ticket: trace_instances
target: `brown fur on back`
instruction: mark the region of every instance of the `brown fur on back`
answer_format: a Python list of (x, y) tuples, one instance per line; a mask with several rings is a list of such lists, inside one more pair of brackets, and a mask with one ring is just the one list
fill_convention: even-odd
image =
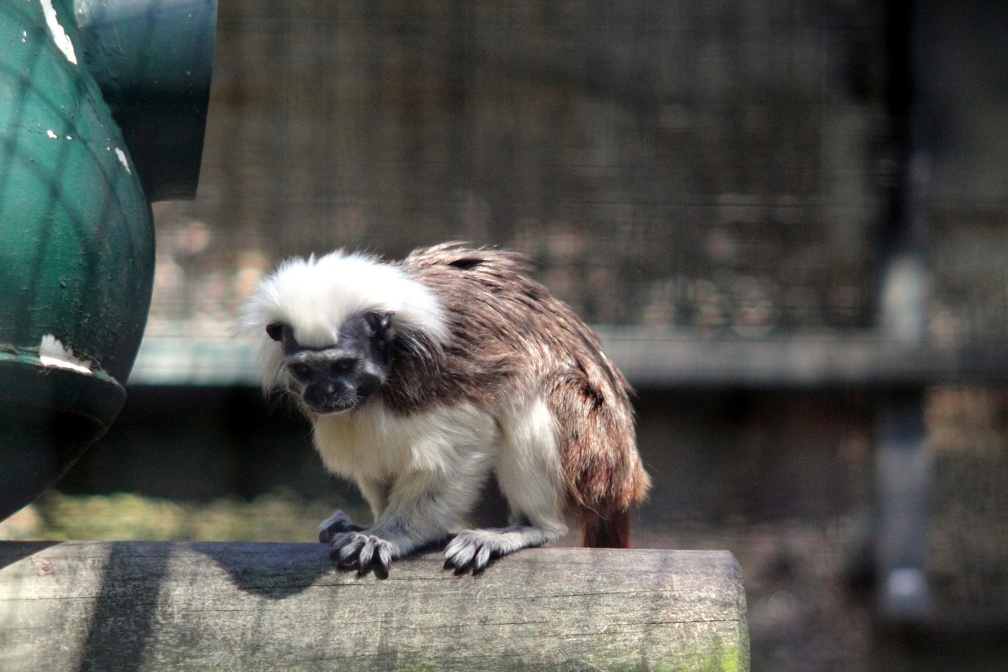
[(411, 357), (394, 357), (384, 400), (390, 409), (406, 414), (432, 402), (464, 399), (504, 412), (537, 395), (543, 396), (557, 423), (560, 456), (569, 502), (587, 545), (628, 546), (629, 511), (644, 499), (650, 482), (636, 451), (634, 420), (627, 381), (603, 353), (597, 336), (568, 306), (551, 295), (545, 287), (529, 278), (526, 261), (515, 253), (448, 243), (415, 251), (401, 262), (402, 268), (418, 281), (435, 291), (445, 306), (451, 338), (441, 347), (416, 334), (402, 334), (393, 347), (410, 350)]

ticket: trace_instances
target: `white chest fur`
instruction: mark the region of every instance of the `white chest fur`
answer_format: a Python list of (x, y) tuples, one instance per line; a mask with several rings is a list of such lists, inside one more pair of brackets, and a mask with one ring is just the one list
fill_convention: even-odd
[(447, 476), (458, 470), (460, 460), (482, 460), (496, 453), (500, 442), (500, 434), (492, 416), (473, 405), (440, 406), (425, 412), (401, 415), (388, 412), (381, 404), (371, 404), (350, 413), (320, 417), (315, 426), (315, 444), (326, 467), (332, 472), (355, 479), (382, 480), (412, 471), (440, 473)]
[[(442, 500), (445, 509), (433, 516), (445, 524), (468, 512), (490, 472), (495, 471), (514, 518), (526, 518), (554, 538), (566, 532), (564, 488), (557, 445), (555, 421), (541, 398), (536, 398), (506, 419), (500, 419), (472, 404), (437, 407), (419, 414), (397, 415), (374, 403), (347, 414), (320, 417), (315, 426), (315, 444), (326, 467), (332, 472), (356, 480), (377, 515), (388, 506), (403, 508), (404, 503), (432, 497)], [(383, 482), (387, 491), (378, 493), (368, 487)]]

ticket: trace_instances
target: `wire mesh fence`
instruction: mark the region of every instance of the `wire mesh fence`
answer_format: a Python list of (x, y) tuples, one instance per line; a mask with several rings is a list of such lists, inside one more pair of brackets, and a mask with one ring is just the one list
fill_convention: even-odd
[(248, 2), (222, 10), (206, 153), (199, 196), (193, 205), (167, 205), (158, 212), (159, 274), (151, 330), (172, 328), (161, 320), (183, 319), (183, 329), (200, 331), (229, 313), (251, 277), (281, 257), (340, 246), (369, 249), (394, 258), (420, 245), (455, 238), (516, 248), (534, 259), (541, 279), (594, 323), (668, 327), (704, 335), (761, 336), (784, 330), (851, 329), (871, 324), (875, 276), (873, 230), (881, 213), (878, 181), (886, 170), (881, 75), (865, 56), (875, 37), (869, 8), (836, 3), (751, 3), (736, 7), (687, 3), (564, 3), (557, 6), (436, 2), (411, 4), (338, 2), (315, 6)]

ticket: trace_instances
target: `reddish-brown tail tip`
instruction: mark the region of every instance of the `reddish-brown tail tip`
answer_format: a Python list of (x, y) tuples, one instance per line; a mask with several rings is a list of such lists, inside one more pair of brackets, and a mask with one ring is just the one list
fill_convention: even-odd
[(581, 526), (583, 545), (587, 547), (600, 548), (630, 548), (630, 517), (629, 512), (613, 513), (607, 519), (600, 516), (594, 516), (590, 519), (582, 522)]

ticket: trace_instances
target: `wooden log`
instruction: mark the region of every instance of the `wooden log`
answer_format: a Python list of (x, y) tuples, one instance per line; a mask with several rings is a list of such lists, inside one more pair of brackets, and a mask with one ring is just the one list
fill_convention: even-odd
[(439, 554), (395, 562), (387, 581), (334, 569), (324, 546), (308, 544), (129, 542), (0, 542), (0, 669), (10, 672), (34, 670), (388, 670), (605, 669), (748, 671), (749, 655), (745, 600), (739, 566), (729, 552), (554, 548), (526, 550), (500, 560), (479, 576), (457, 576), (443, 569)]

